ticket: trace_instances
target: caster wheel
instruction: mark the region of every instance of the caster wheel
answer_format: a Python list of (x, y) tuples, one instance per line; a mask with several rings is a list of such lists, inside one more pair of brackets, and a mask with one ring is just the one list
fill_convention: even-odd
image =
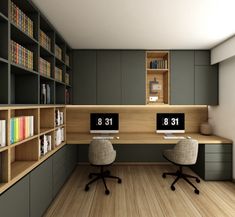
[(171, 190), (174, 191), (175, 191), (175, 187), (173, 186), (171, 186)]
[(89, 191), (89, 186), (86, 185), (85, 187), (85, 191)]
[(105, 190), (105, 194), (108, 195), (110, 194), (110, 191), (109, 190)]
[(123, 182), (122, 181), (121, 179), (118, 179), (118, 182), (119, 184)]
[(197, 194), (199, 194), (200, 193), (198, 189), (196, 189), (193, 191)]
[(90, 180), (92, 178), (92, 174), (89, 174), (88, 177)]
[(200, 179), (196, 178), (196, 182), (199, 183), (200, 183)]
[(166, 174), (164, 172), (162, 175), (163, 178), (166, 178)]

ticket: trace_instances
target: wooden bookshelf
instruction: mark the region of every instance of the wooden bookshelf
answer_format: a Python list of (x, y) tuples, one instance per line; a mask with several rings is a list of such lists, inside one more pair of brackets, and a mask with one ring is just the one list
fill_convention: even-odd
[[(59, 146), (55, 146), (55, 131), (60, 127), (64, 128), (64, 132), (66, 137), (66, 110), (65, 106), (61, 105), (54, 105), (50, 106), (12, 106), (0, 107), (0, 120), (6, 120), (7, 126), (6, 132), (7, 142), (5, 147), (0, 148), (1, 169), (0, 172), (0, 194), (28, 173), (34, 168), (41, 163), (58, 150), (66, 144), (64, 140)], [(10, 144), (10, 119), (13, 117), (19, 117), (21, 116), (34, 116), (34, 135), (21, 141), (17, 142), (13, 144)], [(46, 153), (45, 155), (41, 156), (40, 149), (40, 138), (44, 135), (51, 135), (52, 141), (52, 145), (51, 150)], [(64, 123), (59, 126), (56, 126), (55, 121), (55, 110), (58, 109), (62, 112), (64, 112)]]
[[(169, 59), (169, 52), (167, 51), (147, 51), (146, 54), (146, 104), (154, 105), (163, 104), (169, 104), (169, 79), (170, 73), (169, 64), (170, 66)], [(151, 101), (151, 98), (155, 98), (155, 101)]]
[[(18, 1), (18, 0), (1, 0), (0, 5), (0, 54), (0, 69), (1, 73), (0, 86), (0, 105), (8, 105), (33, 104), (35, 105), (42, 104), (41, 98), (42, 84), (50, 85), (50, 96), (51, 100), (49, 104), (67, 104), (71, 104), (71, 95), (66, 102), (65, 95), (66, 88), (69, 89), (70, 96), (72, 92), (71, 82), (67, 86), (64, 79), (66, 72), (72, 74), (71, 55), (72, 51), (69, 45), (36, 6), (29, 0)], [(16, 42), (33, 53), (33, 68), (31, 69), (24, 67), (23, 64), (17, 64), (12, 61), (11, 40)], [(11, 12), (11, 1), (33, 22), (33, 34), (29, 34), (23, 27), (18, 24), (12, 19)], [(51, 67), (50, 72), (50, 76), (46, 76), (39, 72), (39, 63), (40, 57), (49, 62)], [(51, 45), (48, 49), (40, 43), (40, 29), (51, 39)], [(60, 82), (55, 81), (54, 73), (54, 69), (56, 65), (63, 69), (63, 80)], [(62, 50), (62, 59), (58, 60), (55, 55), (55, 44), (59, 45)], [(67, 54), (70, 58), (70, 63), (69, 65), (65, 63), (65, 57)]]

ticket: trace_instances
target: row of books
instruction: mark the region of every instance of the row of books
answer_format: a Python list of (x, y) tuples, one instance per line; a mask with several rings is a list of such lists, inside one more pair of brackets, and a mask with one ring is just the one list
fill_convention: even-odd
[(69, 85), (70, 81), (70, 78), (68, 73), (65, 73), (65, 83)]
[(61, 69), (57, 67), (55, 67), (55, 79), (62, 82), (63, 78), (62, 80), (62, 69)]
[(59, 126), (64, 124), (64, 112), (62, 112), (58, 109), (56, 109), (55, 112), (55, 122), (56, 126)]
[(168, 61), (167, 60), (159, 59), (155, 59), (157, 60), (152, 60), (150, 63), (150, 69), (167, 69), (168, 67)]
[(41, 29), (40, 32), (39, 41), (41, 46), (50, 51), (51, 51), (51, 40)]
[(50, 151), (52, 150), (52, 136), (50, 135), (45, 135), (41, 136), (39, 141), (40, 143), (40, 147), (39, 145), (40, 150), (39, 151), (40, 157), (45, 155)]
[(11, 3), (11, 19), (14, 24), (27, 34), (32, 37), (33, 37), (33, 21), (21, 10), (12, 2)]
[(66, 54), (65, 57), (65, 64), (69, 66), (70, 64), (70, 60), (69, 55)]
[(64, 143), (64, 128), (58, 128), (55, 132), (55, 146), (59, 146), (63, 141)]
[(12, 144), (23, 140), (34, 135), (34, 116), (20, 116), (22, 117), (17, 117), (11, 118), (10, 123), (10, 143)]
[(58, 59), (62, 60), (62, 50), (59, 46), (55, 44), (55, 55)]
[(41, 104), (51, 104), (51, 94), (50, 85), (48, 84), (41, 84)]
[(47, 61), (40, 57), (39, 62), (39, 72), (44, 75), (50, 77), (51, 77), (51, 66), (50, 62)]
[(0, 120), (0, 147), (2, 147), (6, 146), (6, 120)]
[(25, 48), (19, 44), (11, 40), (11, 59), (13, 63), (18, 64), (30, 69), (33, 69), (33, 52)]

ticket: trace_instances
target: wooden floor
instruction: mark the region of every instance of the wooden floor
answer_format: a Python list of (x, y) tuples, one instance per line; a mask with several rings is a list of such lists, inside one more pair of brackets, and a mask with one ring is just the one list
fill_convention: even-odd
[[(88, 166), (78, 166), (69, 180), (60, 192), (57, 197), (47, 211), (44, 217), (159, 217), (163, 216), (176, 217), (187, 217), (191, 216), (196, 217), (222, 217), (226, 216), (231, 217), (235, 217), (235, 184), (230, 182), (207, 182), (203, 181), (199, 184), (196, 183), (200, 191), (200, 195), (196, 195), (191, 187), (182, 180), (177, 183), (175, 192), (171, 191), (170, 186), (173, 180), (173, 177), (162, 178), (162, 172), (175, 170), (176, 167), (169, 165), (157, 165), (152, 166), (113, 166), (111, 169), (112, 174), (122, 177), (123, 183), (119, 185), (116, 181), (108, 180), (108, 186), (112, 193), (108, 197), (104, 193), (103, 183), (99, 182), (92, 185), (88, 193), (84, 191), (84, 187), (88, 180), (88, 172), (95, 169)], [(188, 168), (187, 172), (192, 173)]]

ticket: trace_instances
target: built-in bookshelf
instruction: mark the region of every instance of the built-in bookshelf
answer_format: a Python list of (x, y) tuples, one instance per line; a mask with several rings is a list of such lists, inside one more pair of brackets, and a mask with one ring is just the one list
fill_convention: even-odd
[(169, 104), (169, 78), (170, 74), (169, 63), (169, 52), (167, 51), (147, 51), (146, 54), (146, 104)]
[[(57, 104), (58, 101), (61, 104), (70, 104), (72, 91), (71, 81), (72, 77), (71, 56), (72, 50), (60, 34), (55, 29), (45, 17), (30, 0), (25, 0), (21, 1), (15, 0), (1, 0), (0, 5), (0, 64), (1, 79), (0, 80), (0, 105), (35, 104)], [(51, 99), (46, 101), (42, 101), (43, 83), (49, 90), (49, 94), (46, 95)], [(60, 80), (55, 77), (55, 66), (61, 70)], [(57, 44), (61, 50), (61, 58), (56, 56), (55, 48)], [(69, 83), (67, 80), (67, 74), (69, 74)], [(65, 97), (68, 95), (67, 100)]]
[[(6, 136), (6, 145), (0, 148), (0, 193), (5, 190), (16, 182), (63, 146), (65, 145), (66, 125), (66, 108), (61, 105), (43, 106), (34, 106), (0, 107), (0, 120), (6, 120), (6, 126), (5, 132)], [(16, 125), (12, 125), (12, 119), (16, 118), (20, 120), (17, 124), (16, 131), (17, 131), (20, 138), (16, 142), (12, 142), (11, 139), (14, 127)], [(64, 134), (61, 139), (59, 144), (57, 139), (58, 129), (63, 129)], [(34, 118), (33, 119), (32, 125), (25, 124), (24, 128), (22, 123), (26, 123), (24, 119), (28, 117)], [(32, 133), (28, 138), (21, 135), (27, 133), (26, 127), (32, 128)], [(58, 111), (60, 115), (58, 120)], [(60, 119), (59, 125), (57, 124)]]

